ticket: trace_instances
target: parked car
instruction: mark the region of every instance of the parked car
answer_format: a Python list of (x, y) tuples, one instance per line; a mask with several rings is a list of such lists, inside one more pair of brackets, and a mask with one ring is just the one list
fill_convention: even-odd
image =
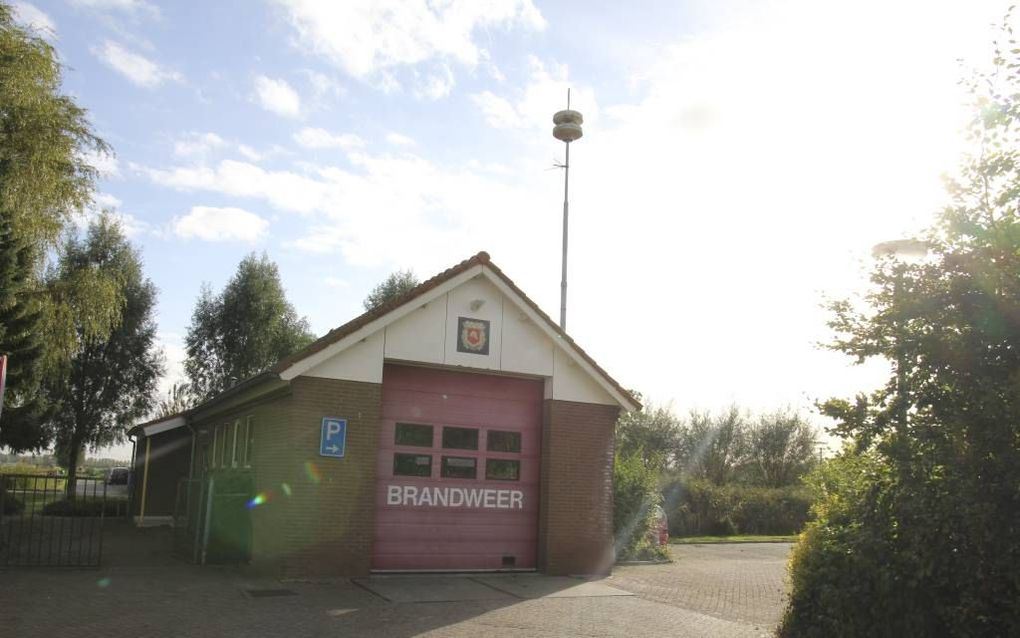
[(128, 494), (128, 488), (130, 481), (130, 469), (126, 467), (115, 467), (107, 470), (105, 480), (107, 498), (127, 498)]

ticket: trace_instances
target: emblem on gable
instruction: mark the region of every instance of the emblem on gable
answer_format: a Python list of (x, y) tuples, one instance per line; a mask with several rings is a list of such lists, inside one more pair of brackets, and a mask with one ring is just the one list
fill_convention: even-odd
[(463, 317), (458, 317), (458, 336), (457, 351), (461, 352), (485, 355), (489, 355), (489, 340), (490, 322), (486, 320), (474, 319)]

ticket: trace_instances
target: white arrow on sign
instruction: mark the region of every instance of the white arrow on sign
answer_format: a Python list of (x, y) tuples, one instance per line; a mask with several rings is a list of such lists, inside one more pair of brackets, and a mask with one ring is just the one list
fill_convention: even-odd
[(326, 448), (326, 449), (334, 453), (338, 452), (340, 448), (336, 445), (335, 444), (333, 445)]

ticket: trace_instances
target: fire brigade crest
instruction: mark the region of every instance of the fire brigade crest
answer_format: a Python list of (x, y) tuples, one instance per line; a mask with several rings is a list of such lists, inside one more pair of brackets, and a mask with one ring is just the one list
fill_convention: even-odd
[(463, 317), (458, 317), (458, 339), (457, 350), (460, 352), (487, 355), (489, 354), (489, 336), (490, 322), (486, 320), (471, 319)]

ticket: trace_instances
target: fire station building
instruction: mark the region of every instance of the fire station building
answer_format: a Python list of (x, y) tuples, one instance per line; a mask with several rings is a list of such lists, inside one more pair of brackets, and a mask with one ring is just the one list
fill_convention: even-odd
[[(621, 410), (638, 409), (638, 402), (605, 372), (482, 252), (421, 284), (408, 293), (337, 328), (269, 370), (180, 415), (136, 427), (134, 514), (139, 517), (175, 515), (176, 533), (193, 542), (196, 559), (209, 549), (209, 538), (228, 526), (244, 528), (244, 557), (255, 568), (286, 575), (358, 576), (387, 571), (537, 570), (551, 574), (607, 573), (613, 561), (612, 490), (615, 422)], [(220, 515), (210, 494), (236, 494), (243, 491), (244, 508)], [(188, 463), (158, 464), (170, 454), (191, 456)], [(174, 441), (174, 449), (161, 454), (162, 441)], [(181, 453), (181, 438), (192, 440)]]

